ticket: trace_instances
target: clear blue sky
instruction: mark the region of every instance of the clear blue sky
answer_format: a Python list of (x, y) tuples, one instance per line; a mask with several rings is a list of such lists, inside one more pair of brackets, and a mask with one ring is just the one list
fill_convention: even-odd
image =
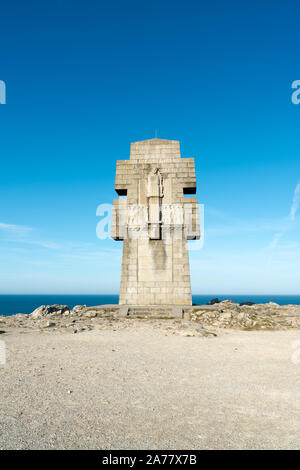
[(300, 294), (300, 209), (297, 213), (300, 189), (296, 190), (300, 177), (300, 107), (291, 103), (291, 83), (300, 78), (300, 6), (298, 1), (150, 1), (25, 1), (12, 1), (1, 4), (0, 53), (0, 78), (7, 84), (7, 105), (0, 105), (0, 293), (118, 293), (122, 244), (112, 240), (102, 241), (96, 238), (96, 209), (99, 203), (111, 203), (114, 197), (114, 180), (116, 159), (128, 158), (130, 142), (154, 137), (156, 128), (160, 138), (181, 140), (182, 157), (195, 157), (198, 184), (197, 197), (205, 206), (205, 241), (203, 249), (190, 251), (193, 293), (257, 293)]

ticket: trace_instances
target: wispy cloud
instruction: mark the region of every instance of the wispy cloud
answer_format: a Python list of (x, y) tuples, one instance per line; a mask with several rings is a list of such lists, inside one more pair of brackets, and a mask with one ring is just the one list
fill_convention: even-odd
[(40, 246), (44, 248), (51, 249), (58, 249), (59, 245), (53, 242), (37, 239), (34, 227), (20, 225), (4, 223), (5, 222), (0, 222), (0, 232), (4, 233), (5, 239), (10, 242), (21, 243)]
[(285, 232), (283, 231), (275, 234), (271, 242), (268, 247), (271, 250), (275, 249), (277, 247), (280, 240)]
[(276, 249), (279, 243), (279, 242), (284, 235), (291, 227), (294, 223), (295, 221), (297, 211), (299, 207), (300, 201), (300, 181), (299, 181), (296, 186), (295, 190), (294, 191), (293, 198), (289, 214), (287, 218), (282, 223), (282, 229), (276, 233), (275, 234), (268, 248), (272, 250)]
[[(232, 215), (221, 212), (215, 209), (205, 207), (205, 215), (213, 217), (214, 221), (214, 225), (212, 226), (208, 224), (206, 226), (205, 234), (209, 236), (238, 235), (267, 232), (276, 233), (281, 233), (284, 224), (282, 218), (272, 219), (268, 219), (244, 220), (238, 217), (233, 217)], [(216, 220), (219, 220), (219, 223), (215, 223)]]
[(23, 242), (28, 244), (35, 245), (45, 248), (49, 249), (56, 250), (60, 249), (60, 245), (54, 242), (50, 242), (41, 240), (33, 240), (25, 239), (27, 240), (23, 240)]
[(296, 213), (299, 207), (300, 199), (300, 181), (299, 181), (295, 189), (292, 203), (290, 211), (289, 218), (292, 221), (296, 220), (295, 219)]
[(279, 231), (282, 225), (282, 221), (278, 219), (276, 220), (268, 220), (270, 221), (262, 220), (252, 221), (252, 222), (240, 220), (230, 221), (225, 225), (219, 225), (212, 227), (210, 227), (205, 230), (205, 234), (209, 236), (214, 235), (212, 236), (235, 235), (252, 233), (261, 232), (270, 232)]
[(32, 228), (27, 226), (10, 224), (0, 222), (0, 230), (3, 231), (11, 233), (20, 234), (18, 235), (27, 234), (32, 231)]
[(115, 257), (120, 257), (122, 253), (122, 247), (111, 247), (100, 245), (90, 242), (75, 242), (70, 240), (59, 243), (38, 236), (38, 230), (32, 227), (11, 224), (0, 222), (0, 236), (2, 232), (2, 236), (1, 239), (9, 243), (12, 250), (25, 250), (25, 253), (32, 253), (31, 248), (29, 251), (24, 247), (27, 245), (35, 246), (44, 248), (48, 250), (53, 250), (57, 251), (57, 257), (62, 258), (84, 260), (88, 261), (95, 260), (101, 261), (101, 259)]
[(117, 259), (121, 258), (122, 254), (122, 248), (111, 248), (105, 247), (97, 250), (95, 246), (94, 249), (88, 250), (74, 250), (71, 252), (65, 250), (60, 254), (60, 258), (75, 259), (86, 261), (91, 261), (96, 260), (100, 262), (106, 259), (113, 259), (117, 258)]

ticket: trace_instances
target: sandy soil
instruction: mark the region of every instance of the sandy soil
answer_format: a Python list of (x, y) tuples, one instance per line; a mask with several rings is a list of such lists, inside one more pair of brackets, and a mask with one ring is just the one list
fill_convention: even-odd
[(300, 447), (300, 365), (292, 362), (292, 342), (300, 339), (300, 330), (274, 331), (246, 331), (220, 330), (217, 337), (188, 336), (184, 329), (168, 330), (168, 320), (163, 327), (146, 320), (134, 321), (130, 324), (111, 323), (104, 329), (74, 333), (68, 331), (46, 329), (39, 331), (14, 328), (0, 337), (6, 343), (7, 361), (5, 366), (0, 365), (0, 449), (296, 449)]

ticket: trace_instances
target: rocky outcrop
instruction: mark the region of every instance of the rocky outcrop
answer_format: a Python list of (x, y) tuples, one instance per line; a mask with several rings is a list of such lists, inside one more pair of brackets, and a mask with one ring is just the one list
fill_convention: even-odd
[(222, 328), (255, 329), (275, 329), (296, 328), (300, 328), (300, 306), (292, 305), (281, 306), (273, 302), (262, 304), (253, 304), (249, 305), (249, 303), (242, 305), (236, 303), (229, 300), (225, 300), (210, 307), (194, 308), (191, 316), (191, 320), (200, 323), (204, 325)]
[[(154, 324), (159, 324), (159, 320), (174, 322), (178, 325), (182, 325), (187, 320), (190, 329), (201, 328), (206, 331), (217, 328), (251, 330), (300, 328), (300, 305), (287, 305), (281, 306), (273, 302), (265, 304), (241, 305), (230, 300), (226, 300), (215, 304), (183, 308), (183, 319), (172, 316), (157, 316), (156, 308), (150, 311), (131, 314), (122, 317), (118, 305), (88, 307), (84, 305), (77, 305), (71, 311), (67, 305), (43, 305), (28, 315), (18, 314), (10, 316), (0, 316), (0, 322), (1, 330), (5, 331), (9, 328), (21, 327), (21, 328), (57, 330), (75, 333), (92, 329), (105, 325), (115, 326), (121, 324), (130, 326), (134, 324), (134, 320), (145, 319), (156, 320)], [(190, 336), (191, 334), (185, 331), (185, 335)]]
[(60, 315), (64, 314), (69, 311), (69, 307), (65, 305), (60, 305), (54, 304), (56, 305), (44, 305), (39, 307), (33, 311), (30, 315), (31, 318), (36, 319), (44, 317), (48, 315)]
[(210, 300), (207, 304), (208, 305), (213, 305), (221, 302), (220, 301), (218, 298), (214, 298)]

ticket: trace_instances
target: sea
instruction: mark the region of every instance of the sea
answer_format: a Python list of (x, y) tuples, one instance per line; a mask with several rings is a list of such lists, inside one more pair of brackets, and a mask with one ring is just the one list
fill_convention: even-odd
[[(91, 306), (107, 304), (118, 304), (119, 299), (118, 295), (60, 295), (0, 295), (0, 315), (11, 315), (19, 313), (28, 314), (41, 305), (50, 305), (55, 304), (68, 305), (71, 310), (76, 305), (84, 305)], [(193, 295), (193, 305), (203, 305), (208, 303), (211, 299), (216, 298), (220, 300), (230, 299), (237, 303), (244, 302), (265, 303), (274, 302), (280, 305), (293, 304), (300, 305), (300, 295), (221, 295), (217, 294), (213, 295), (199, 295)]]

